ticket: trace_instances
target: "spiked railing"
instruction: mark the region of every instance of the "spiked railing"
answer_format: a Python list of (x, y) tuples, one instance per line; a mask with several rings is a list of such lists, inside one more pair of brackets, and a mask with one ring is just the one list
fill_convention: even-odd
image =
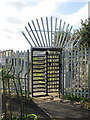
[(26, 40), (27, 40), (31, 47), (63, 47), (70, 48), (75, 46), (75, 43), (76, 45), (79, 40), (80, 42), (79, 36), (74, 34), (74, 32), (72, 32), (72, 28), (74, 28), (68, 24), (65, 23), (67, 22), (62, 22), (62, 20), (57, 19), (59, 18), (54, 18), (51, 16), (50, 18), (46, 17), (47, 18), (42, 18), (42, 17), (39, 19), (35, 18), (37, 19), (34, 21), (33, 20), (29, 23), (28, 21), (28, 25), (27, 27), (25, 26), (26, 33), (22, 31), (22, 33), (24, 36)]

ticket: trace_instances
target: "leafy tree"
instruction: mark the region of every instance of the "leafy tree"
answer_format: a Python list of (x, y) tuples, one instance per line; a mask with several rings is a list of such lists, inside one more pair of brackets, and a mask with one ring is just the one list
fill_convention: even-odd
[(79, 30), (76, 31), (79, 33), (79, 34), (81, 38), (80, 45), (83, 47), (90, 47), (90, 17), (89, 19), (84, 21), (82, 19), (81, 22), (81, 26)]

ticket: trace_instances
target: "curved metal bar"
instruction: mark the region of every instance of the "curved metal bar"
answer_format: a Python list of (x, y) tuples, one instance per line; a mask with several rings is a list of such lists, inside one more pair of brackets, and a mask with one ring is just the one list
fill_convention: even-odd
[(7, 72), (6, 77), (8, 82), (8, 86), (9, 94), (10, 96), (10, 88), (9, 83), (10, 85), (9, 81), (10, 77), (9, 79), (9, 76), (8, 76), (12, 69), (12, 65), (11, 64), (10, 70)]
[(13, 67), (13, 81), (16, 91), (18, 97), (19, 99), (19, 95), (17, 87), (15, 81), (15, 76), (14, 78), (15, 72), (15, 67)]
[(20, 88), (21, 96), (22, 94), (22, 89), (20, 79), (20, 74), (23, 70), (23, 66), (21, 70), (18, 74), (18, 80)]
[(27, 73), (26, 72), (24, 76), (25, 80), (25, 98), (26, 96), (26, 77), (29, 73), (30, 71), (30, 67)]

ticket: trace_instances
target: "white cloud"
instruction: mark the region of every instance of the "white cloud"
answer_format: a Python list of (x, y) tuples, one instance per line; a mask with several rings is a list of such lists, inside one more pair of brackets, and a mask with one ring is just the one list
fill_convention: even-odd
[[(80, 19), (84, 19), (87, 18), (88, 11), (87, 9), (87, 5), (86, 5), (78, 11), (75, 13), (71, 15), (64, 15), (60, 13), (57, 13), (57, 4), (62, 5), (63, 2), (70, 2), (70, 0), (31, 0), (33, 1), (28, 0), (4, 0), (0, 1), (0, 49), (9, 49), (13, 48), (15, 50), (21, 49), (25, 49), (29, 48), (29, 45), (22, 35), (21, 32), (23, 29), (24, 31), (24, 26), (28, 24), (26, 23), (32, 19), (46, 16), (54, 16), (58, 17), (71, 24), (72, 25), (76, 25), (76, 28), (80, 23)], [(34, 6), (31, 3), (33, 2)], [(72, 0), (73, 2), (75, 1), (73, 0)]]

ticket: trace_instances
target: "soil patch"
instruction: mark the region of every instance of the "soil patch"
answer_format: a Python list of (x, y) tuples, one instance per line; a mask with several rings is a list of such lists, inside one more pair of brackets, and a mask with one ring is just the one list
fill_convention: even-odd
[[(11, 108), (12, 115), (17, 116), (19, 117), (20, 115), (20, 111), (21, 99), (19, 98), (11, 97), (7, 96), (3, 96), (2, 99), (2, 107), (3, 105), (2, 110), (4, 113), (5, 109), (5, 101), (6, 103), (6, 109), (8, 116), (10, 114), (10, 110)], [(45, 112), (33, 101), (31, 100), (33, 99), (28, 98), (30, 99), (24, 100), (23, 101), (24, 106), (23, 111), (25, 115), (27, 111), (27, 114), (35, 114), (40, 118), (46, 119), (44, 120), (50, 119), (50, 116)]]

